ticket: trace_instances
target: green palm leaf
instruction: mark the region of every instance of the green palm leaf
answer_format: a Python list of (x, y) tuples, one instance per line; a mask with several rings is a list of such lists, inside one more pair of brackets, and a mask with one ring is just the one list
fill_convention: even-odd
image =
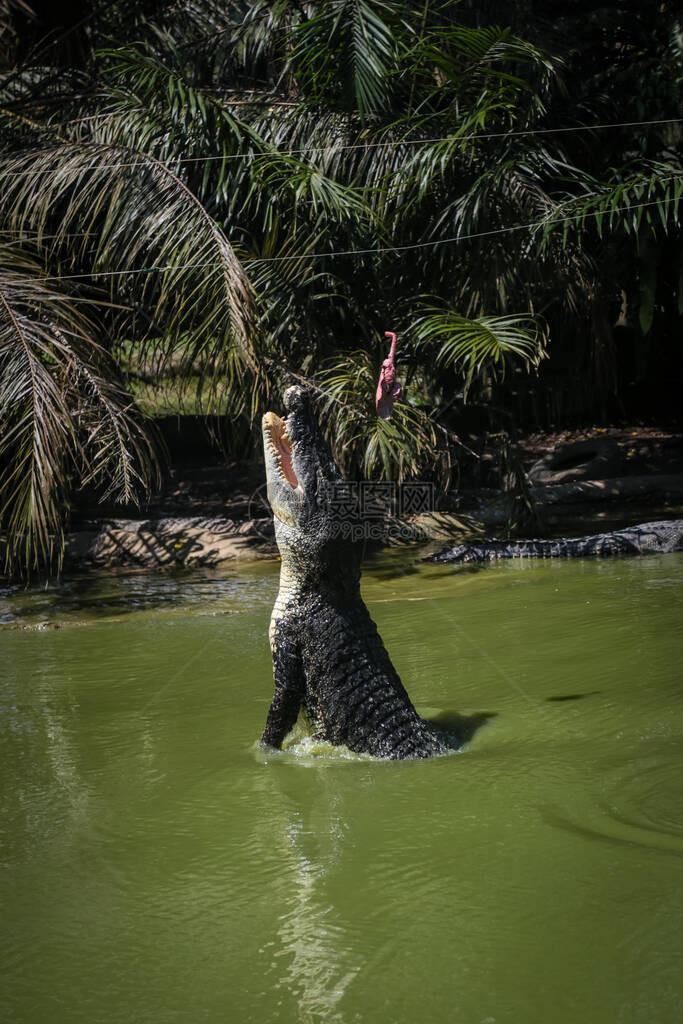
[(377, 417), (374, 401), (381, 360), (380, 353), (375, 360), (367, 350), (345, 352), (332, 360), (314, 381), (322, 393), (321, 401), (326, 434), (338, 464), (348, 472), (360, 466), (366, 476), (400, 480), (424, 471), (431, 477), (439, 470), (440, 454), (437, 443), (437, 428), (425, 410), (414, 401), (420, 396), (415, 385), (406, 385), (401, 399), (394, 407), (390, 422)]
[[(0, 205), (6, 224), (15, 230), (36, 232), (39, 245), (44, 235), (50, 236), (46, 244), (52, 259), (59, 260), (58, 277), (75, 273), (83, 278), (105, 275), (113, 297), (124, 295), (149, 310), (151, 319), (164, 328), (163, 338), (155, 337), (155, 345), (171, 350), (180, 339), (184, 342), (188, 366), (198, 359), (213, 363), (216, 374), (222, 372), (236, 353), (244, 364), (256, 367), (250, 326), (251, 293), (246, 275), (228, 239), (190, 189), (173, 170), (149, 154), (106, 141), (66, 142), (40, 150), (30, 150), (4, 161), (5, 186)], [(72, 255), (68, 264), (62, 257), (64, 250)]]
[(96, 483), (104, 495), (126, 502), (134, 501), (155, 479), (157, 466), (153, 447), (130, 398), (117, 381), (116, 367), (97, 340), (101, 329), (83, 312), (83, 303), (69, 293), (46, 284), (41, 280), (42, 264), (13, 248), (0, 248), (0, 530), (7, 534), (6, 561), (34, 567), (59, 556), (71, 484)]
[(401, 14), (401, 6), (382, 0), (329, 0), (321, 6), (320, 12), (295, 26), (291, 33), (291, 50), (288, 60), (288, 67), (296, 77), (301, 79), (312, 99), (323, 98), (333, 101), (335, 91), (346, 96), (348, 106), (358, 111), (362, 119), (387, 107), (389, 94), (389, 75), (395, 65), (396, 49), (392, 25)]
[(436, 349), (435, 358), (438, 364), (455, 369), (465, 374), (465, 395), (468, 391), (474, 378), (486, 370), (498, 377), (502, 377), (509, 363), (516, 361), (526, 366), (537, 366), (545, 354), (544, 335), (537, 322), (529, 315), (485, 316), (468, 319), (444, 305), (425, 306), (413, 322), (411, 332), (418, 348)]
[(551, 233), (561, 232), (564, 241), (573, 236), (580, 239), (585, 233), (595, 231), (600, 236), (617, 231), (629, 235), (667, 233), (679, 228), (681, 223), (680, 212), (683, 193), (683, 167), (673, 162), (649, 161), (638, 165), (614, 170), (612, 181), (601, 182), (577, 172), (574, 180), (584, 188), (582, 194), (567, 196), (556, 203), (543, 222), (543, 242), (547, 241)]

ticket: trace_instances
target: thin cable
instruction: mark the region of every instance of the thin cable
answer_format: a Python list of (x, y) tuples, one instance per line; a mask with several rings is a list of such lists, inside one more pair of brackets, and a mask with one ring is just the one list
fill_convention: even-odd
[[(282, 257), (248, 257), (243, 263), (280, 261), (330, 255), (366, 254), (372, 252), (399, 251), (406, 249), (435, 245), (456, 241), (519, 230), (543, 225), (542, 221), (505, 228), (493, 229), (488, 232), (459, 236), (434, 242), (425, 242), (402, 246), (379, 249), (351, 250), (340, 252), (305, 254)], [(97, 231), (74, 232), (42, 233), (36, 229), (0, 229), (0, 235), (12, 235), (11, 241), (0, 244), (8, 245), (25, 241), (33, 242), (48, 239), (92, 238), (97, 241)], [(137, 271), (126, 271), (126, 273), (147, 273), (153, 271), (172, 269), (184, 269), (195, 266), (210, 266), (215, 264), (210, 263), (144, 268)], [(632, 206), (619, 208), (611, 212), (618, 212), (673, 201), (675, 197)], [(681, 176), (677, 174), (659, 178), (660, 183), (673, 180)], [(554, 222), (563, 223), (584, 215), (578, 214)], [(96, 276), (103, 276), (108, 273), (119, 273), (117, 270), (112, 272), (102, 272)], [(599, 216), (598, 212), (585, 214), (585, 216)], [(302, 205), (315, 205), (311, 202)], [(92, 276), (90, 275), (73, 275), (77, 276)]]
[[(441, 142), (462, 141), (536, 135), (599, 130), (622, 127), (649, 126), (660, 124), (680, 123), (683, 118), (675, 118), (632, 122), (610, 123), (549, 129), (536, 129), (491, 133), (471, 133), (467, 135), (454, 135), (424, 139), (412, 139), (324, 146), (313, 145), (297, 149), (283, 150), (275, 150), (274, 154), (291, 155), (311, 152), (315, 153), (334, 152), (342, 150), (371, 149), (405, 146), (436, 144)], [(218, 156), (181, 158), (180, 163), (201, 162), (211, 160), (253, 158), (250, 154), (236, 154), (223, 157)], [(263, 155), (271, 155), (267, 150)]]
[(89, 232), (67, 233), (43, 233), (35, 229), (0, 229), (0, 235), (7, 235), (18, 236), (13, 240), (18, 242), (27, 241), (35, 241), (44, 239), (90, 237), (97, 238), (97, 233), (93, 231)]
[[(253, 160), (260, 157), (296, 155), (307, 153), (319, 154), (361, 149), (366, 150), (383, 148), (456, 142), (548, 134), (588, 131), (625, 127), (642, 127), (683, 122), (683, 118), (671, 118), (654, 120), (598, 124), (594, 125), (559, 128), (538, 129), (480, 134), (456, 135), (423, 139), (412, 139), (323, 146), (311, 145), (307, 147), (292, 149), (275, 149), (252, 153), (222, 154), (176, 159), (168, 158), (170, 164), (178, 165), (183, 164)], [(147, 166), (143, 157), (138, 160), (108, 165), (104, 167), (94, 165), (83, 170), (112, 170)], [(3, 177), (24, 177), (26, 172), (6, 172)], [(51, 173), (51, 169), (47, 168), (37, 173)], [(149, 154), (155, 160), (162, 160)]]
[[(255, 264), (272, 263), (296, 260), (389, 253), (395, 253), (429, 247), (435, 248), (442, 245), (541, 227), (546, 223), (542, 220), (514, 226), (436, 240), (404, 245), (317, 253), (305, 253), (297, 255), (259, 258), (255, 257), (240, 261), (243, 267)], [(70, 275), (56, 275), (27, 279), (15, 278), (16, 283), (31, 283), (37, 280), (44, 281), (60, 281), (76, 279), (121, 276), (212, 267), (221, 267), (222, 263), (215, 261), (172, 265), (154, 266), (130, 270), (95, 271)], [(559, 224), (595, 216), (610, 216), (614, 214), (679, 201), (679, 196), (614, 209), (607, 215), (604, 210), (577, 214), (552, 222)]]
[[(325, 253), (302, 254), (298, 256), (267, 257), (261, 258), (256, 257), (245, 259), (242, 265), (251, 265), (255, 263), (279, 262), (305, 258), (321, 258), (325, 256), (339, 256), (393, 253), (448, 244), (466, 240), (503, 234), (521, 230), (531, 229), (543, 226), (546, 222), (544, 220), (476, 233), (451, 237), (434, 241), (428, 241), (397, 246), (391, 246), (354, 250), (348, 250)], [(677, 196), (668, 199), (658, 200), (646, 203), (613, 209), (610, 214), (632, 210), (679, 200)], [(590, 216), (607, 216), (603, 210), (594, 212), (577, 214), (554, 221), (555, 224), (564, 223)]]

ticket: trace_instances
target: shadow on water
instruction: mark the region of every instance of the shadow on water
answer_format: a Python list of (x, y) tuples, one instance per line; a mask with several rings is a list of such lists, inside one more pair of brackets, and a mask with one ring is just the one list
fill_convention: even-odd
[(380, 581), (387, 581), (415, 574), (418, 570), (414, 550), (408, 549), (401, 549), (397, 557), (396, 549), (374, 549), (367, 547), (363, 553), (362, 562), (362, 573), (370, 572), (373, 578)]
[(566, 702), (577, 701), (601, 693), (597, 690), (584, 693), (552, 696), (545, 699), (549, 702)]
[(472, 740), (475, 734), (491, 719), (497, 716), (498, 712), (481, 712), (466, 716), (452, 710), (444, 710), (434, 714), (429, 714), (425, 716), (431, 727), (443, 735), (444, 740), (455, 749), (460, 748)]
[[(425, 567), (434, 568), (443, 572), (444, 564), (430, 562), (429, 557), (422, 557), (425, 550), (432, 550), (435, 545), (431, 544), (427, 549), (424, 544), (416, 547), (401, 550), (391, 549), (366, 553), (362, 563), (363, 571), (371, 572), (373, 579), (384, 582), (417, 575), (424, 576)], [(457, 569), (458, 575), (475, 575), (490, 568), (491, 563), (481, 563), (467, 562), (465, 563), (444, 563), (448, 569)]]

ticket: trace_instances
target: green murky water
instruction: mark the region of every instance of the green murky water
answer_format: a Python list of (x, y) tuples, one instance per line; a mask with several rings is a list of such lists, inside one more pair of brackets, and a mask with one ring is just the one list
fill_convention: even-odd
[[(364, 590), (373, 614), (416, 705), (433, 715), (455, 711), (481, 724), (462, 753), (428, 762), (388, 763), (349, 758), (299, 742), (282, 754), (255, 751), (272, 689), (266, 627), (278, 580), (275, 564), (185, 577), (134, 575), (75, 581), (57, 591), (0, 595), (0, 672), (2, 797), (0, 1019), (23, 1022), (326, 1022), (405, 1022), (678, 1024), (683, 1018), (683, 836), (681, 630), (683, 615), (683, 555), (628, 560), (510, 564), (481, 570), (411, 569), (404, 556), (385, 559), (366, 570)], [(11, 627), (57, 621), (60, 630), (25, 631)]]

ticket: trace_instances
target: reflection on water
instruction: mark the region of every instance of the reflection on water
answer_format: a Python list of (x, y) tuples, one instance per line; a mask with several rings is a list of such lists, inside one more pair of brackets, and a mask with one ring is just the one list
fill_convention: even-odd
[(320, 795), (316, 807), (308, 812), (308, 821), (303, 811), (287, 801), (283, 802), (283, 833), (292, 866), (286, 912), (281, 915), (277, 927), (277, 955), (274, 960), (273, 981), (275, 990), (284, 989), (292, 994), (298, 1007), (297, 1020), (343, 1021), (337, 1008), (347, 988), (362, 967), (362, 951), (347, 948), (343, 927), (336, 918), (335, 906), (326, 890), (325, 882), (343, 854), (343, 845), (348, 827), (340, 812), (341, 798), (328, 772), (319, 772)]
[(242, 567), (238, 573), (233, 569), (120, 572), (89, 573), (64, 579), (44, 587), (23, 588), (16, 586), (0, 589), (0, 625), (33, 625), (43, 622), (56, 623), (60, 625), (85, 624), (93, 620), (137, 613), (145, 611), (217, 614), (234, 611), (249, 611), (272, 604), (277, 588), (277, 563), (257, 563)]
[[(282, 753), (256, 749), (272, 690), (266, 627), (278, 579), (275, 565), (197, 574), (132, 574), (69, 582), (51, 591), (2, 593), (0, 611), (12, 619), (0, 633), (0, 898), (2, 902), (0, 1019), (75, 1024), (185, 1021), (329, 1024), (429, 1021), (679, 1024), (683, 1017), (683, 789), (679, 775), (683, 708), (680, 685), (683, 556), (598, 563), (506, 564), (470, 574), (428, 565), (406, 575), (385, 562), (365, 575), (364, 593), (403, 680), (422, 714), (464, 744), (458, 754), (427, 761), (388, 763), (317, 744), (299, 727)], [(44, 621), (65, 627), (40, 633), (11, 628)]]

